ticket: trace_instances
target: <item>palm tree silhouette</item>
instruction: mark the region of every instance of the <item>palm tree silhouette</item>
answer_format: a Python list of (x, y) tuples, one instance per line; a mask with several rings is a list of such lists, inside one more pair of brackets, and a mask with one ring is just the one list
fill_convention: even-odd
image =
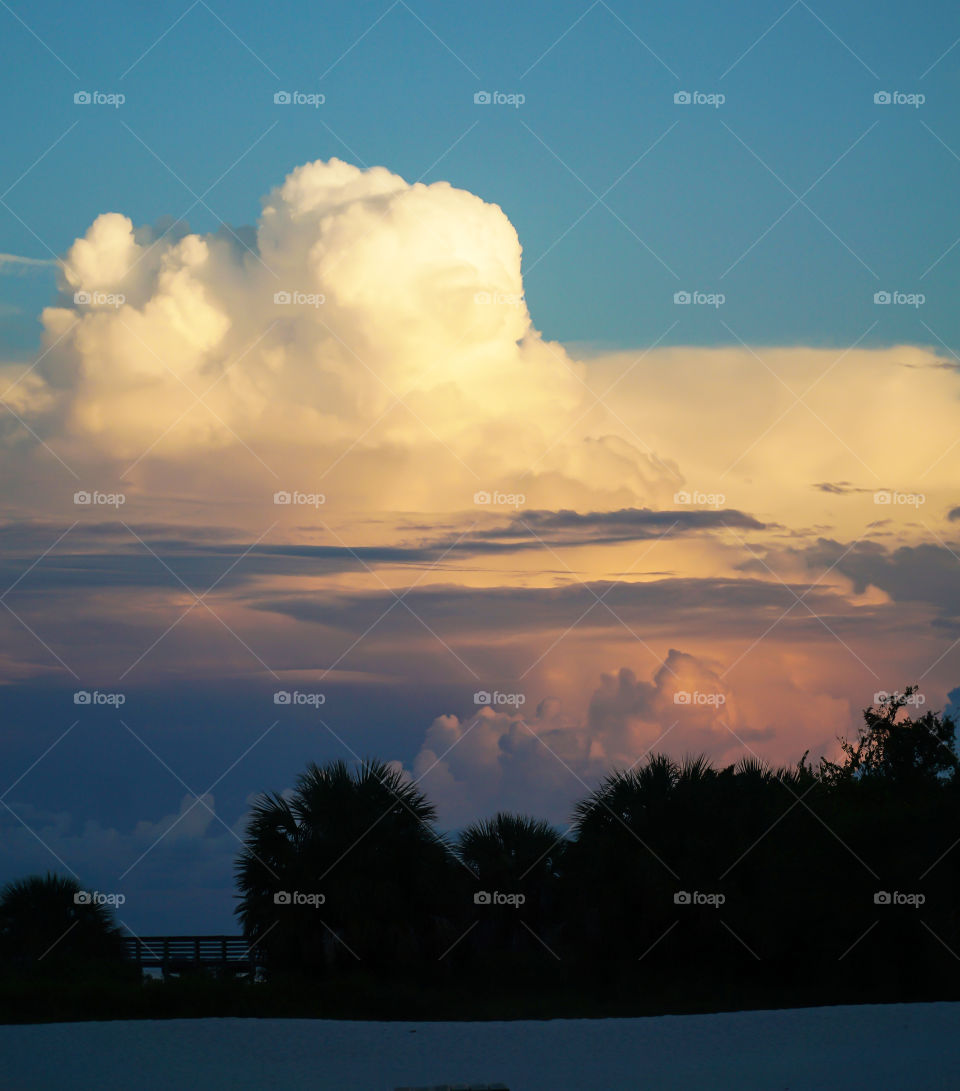
[(241, 901), (236, 910), (247, 938), (255, 943), (270, 968), (314, 972), (359, 960), (371, 966), (416, 960), (430, 947), (450, 904), (451, 851), (432, 826), (437, 812), (421, 791), (397, 769), (380, 761), (366, 760), (354, 770), (341, 760), (319, 767), (311, 762), (288, 798), (275, 794), (262, 795), (254, 805), (236, 872)]
[(124, 956), (121, 932), (115, 923), (109, 906), (95, 900), (73, 879), (49, 873), (45, 876), (35, 875), (8, 883), (0, 891), (0, 963), (16, 971), (76, 974), (83, 972), (94, 963), (121, 964)]
[[(493, 818), (475, 823), (462, 830), (455, 848), (461, 860), (476, 877), (474, 902), (480, 925), (471, 936), (471, 949), (483, 951), (512, 951), (535, 948), (538, 940), (550, 949), (558, 942), (560, 928), (558, 918), (559, 886), (566, 841), (548, 822), (528, 816), (499, 812)], [(495, 895), (515, 898), (501, 906), (483, 901)], [(518, 894), (524, 900), (517, 904)]]
[(477, 822), (464, 829), (457, 841), (457, 851), (461, 858), (476, 875), (480, 888), (515, 889), (532, 878), (551, 879), (556, 877), (565, 841), (549, 823), (529, 816), (498, 812), (493, 818)]

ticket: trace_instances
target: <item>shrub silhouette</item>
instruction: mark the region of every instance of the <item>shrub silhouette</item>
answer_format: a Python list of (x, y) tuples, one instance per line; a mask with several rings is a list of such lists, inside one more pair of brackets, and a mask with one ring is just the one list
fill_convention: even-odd
[(121, 966), (124, 957), (121, 933), (108, 906), (83, 899), (81, 886), (76, 880), (49, 873), (45, 876), (34, 875), (8, 883), (0, 891), (0, 964), (9, 972), (75, 976), (89, 972), (93, 966)]
[(845, 761), (837, 764), (822, 760), (822, 772), (825, 778), (835, 782), (868, 779), (887, 786), (906, 787), (931, 787), (935, 780), (956, 774), (958, 762), (955, 747), (955, 725), (950, 717), (931, 710), (915, 720), (908, 717), (900, 718), (900, 713), (909, 708), (918, 689), (913, 686), (898, 694), (883, 694), (878, 705), (863, 710), (865, 724), (854, 743), (840, 739)]

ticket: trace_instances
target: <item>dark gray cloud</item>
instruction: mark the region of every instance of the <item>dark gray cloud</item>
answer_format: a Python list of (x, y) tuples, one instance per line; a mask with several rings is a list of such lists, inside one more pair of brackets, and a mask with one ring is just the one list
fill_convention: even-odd
[[(731, 526), (740, 530), (763, 530), (766, 525), (737, 510), (654, 511), (647, 509), (624, 509), (612, 512), (534, 511), (513, 514), (503, 523), (471, 528), (466, 534), (450, 532), (406, 544), (354, 545), (348, 543), (296, 544), (261, 542), (253, 546), (236, 531), (214, 527), (183, 527), (115, 522), (80, 523), (36, 566), (18, 588), (18, 595), (68, 588), (140, 587), (159, 588), (180, 586), (178, 579), (199, 594), (216, 582), (220, 589), (240, 588), (263, 576), (314, 576), (391, 565), (451, 567), (458, 560), (575, 545), (606, 544), (707, 533)], [(35, 523), (0, 525), (0, 541), (5, 551), (0, 563), (0, 587), (10, 587), (70, 526)]]
[(836, 495), (843, 495), (855, 493), (865, 493), (877, 491), (874, 489), (870, 489), (856, 486), (849, 482), (845, 481), (832, 483), (828, 482), (815, 483), (813, 487), (820, 491)]
[[(784, 584), (762, 579), (721, 579), (670, 578), (637, 582), (594, 581), (553, 588), (469, 588), (457, 586), (416, 587), (403, 598), (407, 606), (424, 621), (445, 631), (516, 632), (564, 628), (589, 611), (580, 625), (585, 629), (597, 626), (620, 628), (620, 619), (640, 631), (670, 626), (678, 629), (697, 624), (717, 626), (725, 633), (756, 632), (758, 627), (777, 618), (801, 596), (814, 613), (840, 618), (854, 615), (842, 598), (828, 589)], [(315, 597), (266, 595), (248, 600), (251, 606), (330, 628), (363, 631), (397, 601), (392, 593), (379, 590), (365, 593), (331, 594)], [(377, 628), (387, 633), (409, 622), (407, 609), (394, 609)], [(806, 609), (793, 610), (793, 624), (812, 617)]]
[[(897, 602), (919, 602), (931, 604), (944, 614), (950, 616), (960, 615), (960, 544), (953, 548), (944, 545), (926, 544), (889, 548), (877, 542), (867, 541), (858, 542), (853, 547), (833, 539), (821, 538), (810, 546), (787, 548), (786, 553), (801, 560), (811, 572), (832, 569), (851, 579), (857, 592), (862, 593), (871, 585), (885, 591)], [(770, 552), (763, 561), (751, 560), (740, 565), (741, 571), (764, 572), (767, 564), (776, 571), (777, 557)]]
[(751, 516), (736, 509), (702, 509), (654, 510), (643, 508), (629, 508), (606, 512), (579, 513), (571, 510), (519, 512), (513, 515), (508, 526), (495, 533), (501, 538), (550, 537), (551, 541), (599, 544), (620, 541), (643, 540), (732, 527), (745, 530), (763, 530), (769, 528)]

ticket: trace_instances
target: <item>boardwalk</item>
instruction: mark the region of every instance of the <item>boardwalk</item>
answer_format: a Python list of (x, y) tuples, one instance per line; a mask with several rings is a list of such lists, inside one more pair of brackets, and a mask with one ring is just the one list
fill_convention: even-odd
[(127, 958), (145, 968), (161, 968), (165, 974), (195, 967), (230, 967), (255, 973), (256, 965), (255, 952), (248, 941), (241, 936), (215, 935), (181, 935), (177, 936), (131, 936), (124, 939)]

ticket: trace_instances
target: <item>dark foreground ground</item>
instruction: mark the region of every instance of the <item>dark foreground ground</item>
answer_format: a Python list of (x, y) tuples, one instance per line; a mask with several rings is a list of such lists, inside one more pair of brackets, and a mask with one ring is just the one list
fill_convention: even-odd
[(561, 980), (532, 983), (503, 976), (494, 980), (466, 979), (442, 987), (403, 979), (386, 981), (356, 974), (314, 982), (296, 979), (251, 983), (241, 979), (220, 980), (202, 975), (127, 981), (0, 980), (0, 1023), (70, 1022), (88, 1020), (167, 1019), (220, 1017), (370, 1020), (436, 1020), (587, 1019), (825, 1006), (960, 1001), (960, 986), (936, 986), (873, 981), (813, 982), (789, 986), (743, 975), (724, 980), (638, 980), (632, 983), (593, 982), (573, 984)]

